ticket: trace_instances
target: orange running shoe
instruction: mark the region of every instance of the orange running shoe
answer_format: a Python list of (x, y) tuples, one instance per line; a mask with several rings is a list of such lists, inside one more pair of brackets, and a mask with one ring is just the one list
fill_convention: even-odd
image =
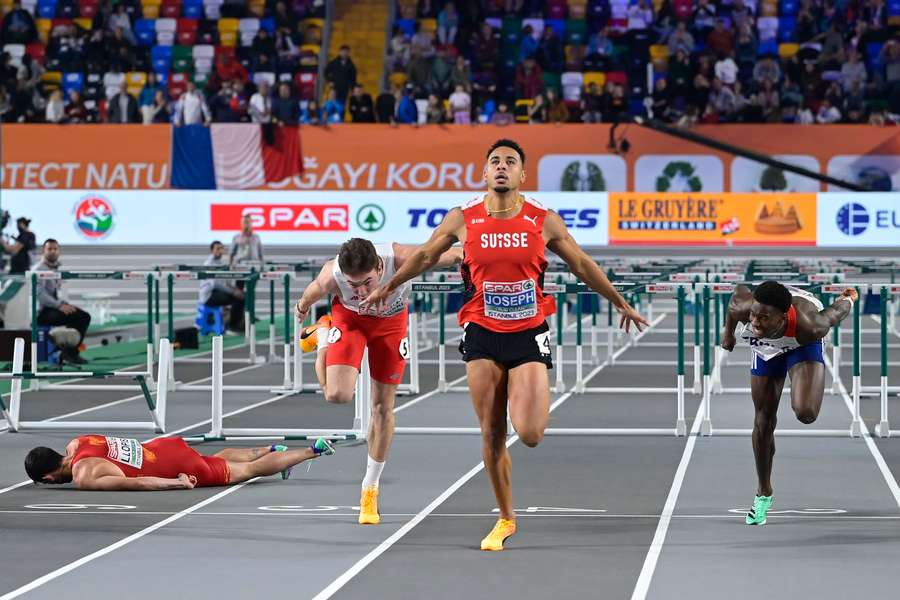
[(492, 551), (502, 551), (504, 548), (504, 542), (516, 532), (516, 524), (515, 520), (499, 518), (491, 532), (481, 541), (481, 550)]
[(374, 486), (364, 488), (361, 494), (360, 505), (359, 524), (365, 525), (367, 524), (372, 525), (380, 523), (380, 515), (378, 509), (378, 502), (379, 488)]
[(332, 324), (332, 316), (327, 314), (319, 318), (317, 322), (312, 325), (306, 327), (301, 331), (299, 344), (301, 349), (305, 354), (316, 350), (318, 346), (318, 340), (317, 331), (321, 328), (330, 328)]

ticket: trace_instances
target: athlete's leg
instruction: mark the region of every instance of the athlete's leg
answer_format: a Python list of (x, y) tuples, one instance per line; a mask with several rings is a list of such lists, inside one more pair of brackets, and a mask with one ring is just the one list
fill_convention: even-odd
[(791, 387), (791, 402), (792, 408), (798, 420), (805, 424), (810, 424), (816, 420), (820, 411), (824, 396), (825, 378), (825, 364), (815, 361), (804, 361), (796, 364), (789, 370)]
[(755, 416), (752, 437), (752, 441), (758, 479), (758, 496), (772, 496), (771, 475), (775, 450), (774, 433), (777, 421), (777, 411), (784, 384), (784, 377), (751, 375), (751, 394), (755, 409)]
[(250, 462), (255, 460), (270, 453), (272, 446), (267, 447), (243, 448), (226, 448), (212, 455), (222, 458), (229, 462)]
[(368, 446), (369, 456), (379, 462), (384, 462), (387, 457), (393, 437), (395, 423), (394, 410), (397, 385), (384, 383), (379, 381), (372, 380), (372, 410), (369, 431)]
[(357, 379), (359, 372), (357, 368), (347, 365), (328, 365), (326, 369), (326, 378), (328, 385), (325, 389), (326, 400), (330, 403), (341, 404), (346, 404), (353, 400)]
[(482, 452), (484, 461), (500, 511), (500, 518), (514, 520), (511, 486), (511, 460), (506, 446), (507, 434), (507, 396), (508, 382), (507, 371), (493, 361), (486, 359), (479, 359), (466, 362), (467, 380), (474, 408), (481, 426), (482, 436)]
[(326, 385), (327, 381), (326, 361), (327, 353), (327, 345), (326, 347), (318, 349), (315, 364), (315, 370), (318, 382), (323, 392), (327, 396), (327, 389)]
[(228, 466), (230, 473), (229, 484), (240, 483), (256, 477), (273, 475), (303, 462), (317, 457), (316, 452), (310, 448), (302, 448), (270, 453), (250, 462), (236, 462), (228, 461)]
[(550, 392), (547, 366), (540, 362), (528, 362), (508, 371), (508, 392), (509, 414), (514, 428), (522, 442), (529, 447), (535, 447), (542, 440), (549, 418)]

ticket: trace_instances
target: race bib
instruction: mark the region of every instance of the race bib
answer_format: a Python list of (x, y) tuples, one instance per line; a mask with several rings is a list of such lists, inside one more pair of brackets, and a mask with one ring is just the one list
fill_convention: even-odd
[(327, 340), (329, 344), (333, 344), (338, 342), (342, 338), (341, 330), (337, 327), (332, 327), (328, 333)]
[(551, 349), (550, 332), (548, 331), (543, 333), (542, 333), (535, 336), (535, 340), (537, 344), (540, 354), (544, 356), (549, 356), (551, 353)]
[(483, 290), (485, 313), (487, 317), (499, 320), (514, 320), (527, 319), (537, 315), (537, 294), (535, 282), (529, 279), (516, 282), (484, 282)]
[(138, 440), (129, 438), (109, 437), (105, 437), (108, 448), (108, 458), (115, 461), (132, 467), (138, 469), (142, 468), (143, 458), (143, 448)]
[(408, 337), (404, 337), (400, 342), (399, 347), (399, 352), (401, 357), (405, 360), (409, 360), (411, 356), (409, 341)]

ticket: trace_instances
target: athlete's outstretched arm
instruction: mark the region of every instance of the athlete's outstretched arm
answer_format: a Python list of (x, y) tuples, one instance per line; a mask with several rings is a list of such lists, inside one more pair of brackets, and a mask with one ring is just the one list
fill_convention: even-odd
[(748, 286), (738, 284), (735, 288), (730, 299), (722, 332), (721, 341), (721, 347), (729, 352), (733, 350), (736, 344), (735, 331), (739, 322), (749, 322), (749, 311), (752, 300), (752, 294)]
[(318, 275), (306, 288), (302, 296), (295, 306), (295, 312), (297, 320), (302, 322), (312, 306), (327, 294), (331, 293), (335, 293), (338, 289), (333, 273), (333, 259), (326, 262)]
[(97, 491), (158, 491), (182, 489), (192, 489), (196, 484), (197, 480), (195, 476), (181, 473), (178, 478), (141, 477), (129, 478), (122, 475), (105, 475), (97, 477), (88, 476), (74, 479), (75, 486), (79, 489)]
[(404, 260), (402, 265), (388, 282), (370, 294), (365, 302), (371, 304), (376, 304), (381, 302), (397, 289), (401, 285), (437, 265), (443, 254), (449, 251), (455, 242), (460, 241), (460, 233), (465, 227), (462, 210), (458, 208), (450, 210), (427, 242), (419, 246)]
[(612, 303), (620, 314), (620, 326), (629, 332), (632, 323), (641, 331), (643, 325), (650, 324), (637, 312), (613, 286), (597, 263), (584, 252), (568, 231), (563, 220), (556, 212), (551, 210), (547, 214), (544, 221), (544, 237), (547, 247), (567, 263), (573, 273), (589, 287), (600, 294)]
[(833, 327), (847, 317), (858, 298), (858, 292), (853, 288), (847, 288), (830, 306), (812, 315), (811, 320), (810, 335), (816, 340), (825, 338)]

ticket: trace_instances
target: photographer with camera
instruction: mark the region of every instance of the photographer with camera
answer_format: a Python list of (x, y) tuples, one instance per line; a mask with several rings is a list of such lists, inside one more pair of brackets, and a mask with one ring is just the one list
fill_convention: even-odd
[[(24, 274), (31, 268), (31, 253), (36, 249), (36, 239), (34, 233), (29, 230), (30, 220), (25, 217), (19, 217), (16, 222), (18, 233), (19, 234), (12, 238), (5, 236), (0, 241), (3, 251), (11, 256), (10, 261), (10, 274)], [(2, 225), (5, 226), (9, 218), (9, 213), (4, 213), (2, 217)]]

